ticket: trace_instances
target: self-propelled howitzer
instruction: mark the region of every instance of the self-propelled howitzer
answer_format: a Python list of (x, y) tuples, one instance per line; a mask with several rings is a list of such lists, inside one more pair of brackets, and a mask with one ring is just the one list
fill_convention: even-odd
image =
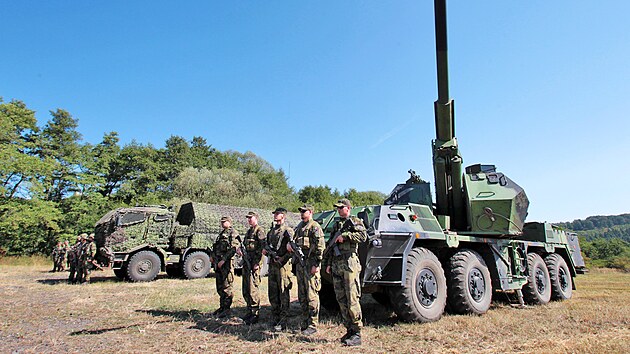
[[(369, 235), (368, 241), (359, 246), (359, 256), (362, 266), (361, 282), (364, 293), (371, 293), (377, 301), (391, 305), (402, 320), (425, 322), (439, 320), (448, 302), (450, 310), (456, 313), (483, 314), (489, 309), (493, 291), (504, 292), (520, 303), (545, 304), (551, 300), (564, 300), (570, 298), (575, 287), (573, 279), (577, 274), (585, 271), (584, 264), (576, 234), (566, 232), (548, 223), (525, 222), (529, 202), (524, 190), (492, 165), (476, 164), (463, 168), (463, 162), (454, 131), (454, 101), (449, 97), (445, 0), (434, 0), (435, 16), (438, 98), (434, 104), (436, 137), (432, 145), (436, 200), (433, 204), (429, 183), (410, 170), (411, 176), (405, 183), (396, 186), (383, 205), (354, 207), (351, 213), (363, 220)], [(333, 210), (314, 215), (330, 239), (332, 226), (339, 215)], [(322, 284), (322, 305), (333, 303), (330, 284)]]

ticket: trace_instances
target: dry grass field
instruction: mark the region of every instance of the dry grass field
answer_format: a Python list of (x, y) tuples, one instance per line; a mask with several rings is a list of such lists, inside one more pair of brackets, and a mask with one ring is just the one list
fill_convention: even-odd
[[(219, 306), (213, 278), (190, 281), (161, 277), (152, 283), (130, 283), (117, 281), (111, 271), (93, 272), (93, 284), (84, 286), (66, 285), (67, 273), (48, 273), (52, 266), (44, 260), (28, 258), (15, 260), (0, 259), (0, 353), (63, 352), (207, 352), (234, 353), (354, 352), (403, 353), (630, 353), (630, 274), (598, 269), (577, 278), (577, 290), (570, 301), (551, 303), (545, 306), (517, 309), (504, 302), (496, 302), (485, 316), (446, 315), (438, 322), (427, 324), (411, 324), (398, 322), (395, 315), (364, 296), (363, 306), (365, 321), (363, 344), (359, 349), (342, 347), (337, 339), (345, 332), (338, 317), (330, 315), (322, 309), (320, 331), (312, 337), (304, 337), (297, 332), (297, 320), (292, 321), (295, 330), (277, 333), (265, 321), (270, 314), (266, 291), (266, 278), (263, 282), (262, 322), (252, 326), (245, 325), (236, 317), (222, 322), (208, 315)], [(240, 292), (240, 277), (236, 277), (235, 315), (243, 315), (245, 305)], [(298, 311), (297, 295), (294, 291), (292, 306), (294, 314)]]

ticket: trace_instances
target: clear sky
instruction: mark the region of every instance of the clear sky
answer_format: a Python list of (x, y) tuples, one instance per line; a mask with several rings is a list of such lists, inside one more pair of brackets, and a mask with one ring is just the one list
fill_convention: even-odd
[[(435, 137), (433, 103), (437, 99), (433, 1), (29, 1), (3, 1), (0, 12), (0, 94), (5, 100), (20, 99), (36, 112), (40, 127), (50, 118), (49, 111), (62, 107), (78, 119), (83, 141), (98, 144), (105, 132), (118, 131), (122, 146), (134, 140), (160, 148), (172, 134), (188, 139), (201, 135), (218, 150), (253, 151), (291, 176), (289, 182), (296, 190), (306, 185), (328, 185), (341, 191), (352, 188), (385, 192), (407, 179), (410, 168), (433, 183), (430, 140)], [(593, 215), (609, 215), (630, 212), (630, 123), (627, 110), (630, 103), (630, 3), (626, 0), (449, 1), (448, 6), (450, 93), (455, 100), (456, 131), (465, 165), (490, 162), (525, 189), (530, 200), (529, 221), (568, 221)]]

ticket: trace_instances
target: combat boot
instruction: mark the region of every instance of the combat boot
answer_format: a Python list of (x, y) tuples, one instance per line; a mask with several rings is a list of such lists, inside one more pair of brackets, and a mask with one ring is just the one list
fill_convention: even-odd
[(340, 338), (341, 343), (344, 343), (345, 345), (345, 342), (348, 338), (354, 334), (354, 332), (348, 329), (346, 333)]
[(317, 331), (318, 330), (314, 327), (307, 327), (306, 329), (302, 330), (301, 334), (307, 336), (309, 336), (315, 334)]
[(361, 337), (360, 333), (354, 333), (346, 339), (343, 343), (347, 346), (357, 346), (361, 345)]

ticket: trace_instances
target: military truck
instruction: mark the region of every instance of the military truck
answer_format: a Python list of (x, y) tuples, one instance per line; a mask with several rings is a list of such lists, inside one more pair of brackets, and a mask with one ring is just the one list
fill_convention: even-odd
[[(493, 165), (475, 164), (467, 167), (462, 171), (463, 162), (454, 133), (454, 101), (449, 98), (448, 85), (445, 0), (434, 0), (438, 88), (438, 100), (434, 103), (436, 138), (432, 143), (436, 201), (433, 203), (430, 185), (410, 170), (411, 177), (405, 182), (396, 186), (382, 205), (354, 207), (350, 213), (361, 219), (368, 231), (368, 240), (359, 246), (359, 257), (362, 265), (361, 282), (363, 293), (370, 293), (379, 302), (391, 305), (399, 318), (406, 321), (428, 322), (438, 320), (447, 308), (454, 313), (467, 314), (482, 314), (488, 311), (494, 294), (502, 293), (521, 304), (544, 304), (552, 300), (565, 300), (571, 298), (575, 285), (572, 278), (586, 271), (576, 234), (564, 231), (547, 222), (525, 222), (529, 201), (523, 189)], [(315, 219), (322, 225), (329, 243), (333, 224), (339, 217), (336, 209), (316, 214)], [(323, 272), (324, 283), (320, 295), (323, 305), (334, 304), (334, 296), (329, 276)]]
[[(144, 281), (153, 281), (160, 271), (165, 271), (171, 276), (183, 276), (188, 279), (205, 278), (211, 271), (210, 259), (214, 241), (221, 230), (220, 223), (221, 216), (228, 215), (233, 218), (233, 227), (243, 235), (249, 227), (245, 215), (252, 210), (260, 214), (259, 225), (270, 225), (272, 221), (271, 211), (253, 208), (245, 208), (189, 202), (175, 207), (168, 208), (164, 206), (145, 206), (115, 209), (107, 213), (95, 224), (95, 241), (98, 248), (98, 260), (102, 265), (111, 266), (116, 277), (137, 282)], [(297, 213), (287, 213), (287, 223), (293, 227), (300, 221)], [(235, 263), (240, 266), (238, 259)]]

